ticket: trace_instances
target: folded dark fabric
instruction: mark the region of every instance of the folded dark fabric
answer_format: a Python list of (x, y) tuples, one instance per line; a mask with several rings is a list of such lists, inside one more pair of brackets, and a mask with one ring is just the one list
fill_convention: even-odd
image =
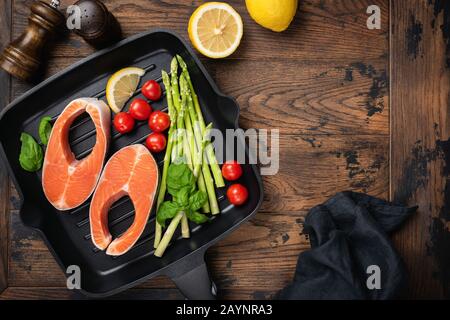
[(304, 232), (310, 235), (311, 249), (300, 254), (293, 283), (284, 288), (278, 295), (278, 299), (389, 299), (396, 298), (406, 284), (406, 271), (401, 259), (391, 244), (388, 235), (402, 224), (417, 208), (408, 208), (396, 205), (374, 197), (359, 193), (351, 192), (340, 192), (326, 202), (311, 209), (305, 218)]

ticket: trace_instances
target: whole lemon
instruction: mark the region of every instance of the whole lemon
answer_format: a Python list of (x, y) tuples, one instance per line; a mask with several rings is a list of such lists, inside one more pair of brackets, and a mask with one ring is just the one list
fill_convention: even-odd
[(280, 32), (286, 30), (294, 18), (298, 4), (298, 0), (246, 0), (247, 9), (251, 17), (260, 25), (273, 31)]

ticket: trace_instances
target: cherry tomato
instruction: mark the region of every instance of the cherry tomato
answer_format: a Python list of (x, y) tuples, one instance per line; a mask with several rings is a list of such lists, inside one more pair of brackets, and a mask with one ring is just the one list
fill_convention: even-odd
[(145, 83), (141, 90), (143, 95), (147, 98), (153, 101), (159, 100), (161, 96), (161, 88), (159, 84), (154, 80), (150, 80), (146, 82)]
[(231, 204), (239, 206), (245, 203), (248, 197), (248, 193), (247, 188), (240, 184), (233, 184), (228, 188), (227, 193), (227, 197)]
[(114, 126), (118, 132), (122, 133), (123, 134), (127, 133), (133, 130), (135, 123), (135, 121), (133, 117), (129, 114), (125, 112), (120, 112), (115, 115), (113, 122)]
[(242, 175), (243, 172), (241, 166), (237, 161), (233, 160), (229, 160), (224, 163), (222, 167), (222, 173), (223, 177), (227, 180), (232, 181), (239, 179)]
[(146, 145), (149, 150), (155, 153), (156, 153), (160, 152), (164, 150), (166, 146), (166, 138), (163, 133), (153, 132), (147, 137), (146, 141)]
[(147, 120), (152, 112), (152, 109), (150, 105), (143, 99), (137, 98), (132, 101), (132, 102), (130, 106), (129, 111), (130, 114), (134, 119), (144, 121), (142, 120)]
[(168, 114), (160, 111), (155, 111), (150, 115), (149, 120), (149, 126), (152, 131), (157, 132), (162, 132), (169, 128), (170, 124), (170, 118)]

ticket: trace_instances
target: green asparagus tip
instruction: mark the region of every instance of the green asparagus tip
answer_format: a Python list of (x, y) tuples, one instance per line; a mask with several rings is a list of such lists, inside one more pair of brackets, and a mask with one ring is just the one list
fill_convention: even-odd
[(171, 73), (176, 75), (178, 70), (178, 64), (176, 56), (175, 58), (174, 56), (171, 62)]
[(187, 94), (188, 92), (188, 88), (185, 76), (182, 73), (179, 78), (179, 82), (182, 94)]
[(169, 79), (168, 73), (164, 70), (162, 70), (162, 73), (161, 71), (163, 80), (164, 83), (169, 82), (170, 82)]
[(185, 62), (181, 56), (177, 54), (176, 57), (178, 61), (179, 64), (183, 70), (188, 68), (187, 67), (187, 66)]
[[(191, 99), (191, 94), (188, 82), (188, 78), (186, 76), (185, 72), (182, 72), (180, 76), (180, 86), (182, 86), (186, 95), (187, 99)], [(182, 81), (182, 85), (181, 83)]]

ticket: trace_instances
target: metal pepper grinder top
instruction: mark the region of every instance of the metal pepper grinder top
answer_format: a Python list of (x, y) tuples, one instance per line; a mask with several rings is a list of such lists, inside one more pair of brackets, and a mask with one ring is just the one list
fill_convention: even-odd
[(34, 1), (30, 8), (31, 12), (28, 18), (28, 25), (23, 33), (6, 47), (0, 57), (0, 67), (15, 77), (24, 80), (30, 80), (35, 75), (42, 63), (42, 57), (44, 49), (51, 38), (52, 38), (64, 27), (65, 19), (64, 15), (58, 10), (59, 0), (52, 0), (50, 4), (43, 1)]
[(102, 48), (110, 45), (120, 40), (122, 36), (120, 25), (113, 15), (109, 12), (106, 6), (100, 0), (79, 0), (74, 5), (79, 7), (80, 21), (80, 28), (75, 28), (74, 32), (83, 38), (89, 44), (96, 48)]

